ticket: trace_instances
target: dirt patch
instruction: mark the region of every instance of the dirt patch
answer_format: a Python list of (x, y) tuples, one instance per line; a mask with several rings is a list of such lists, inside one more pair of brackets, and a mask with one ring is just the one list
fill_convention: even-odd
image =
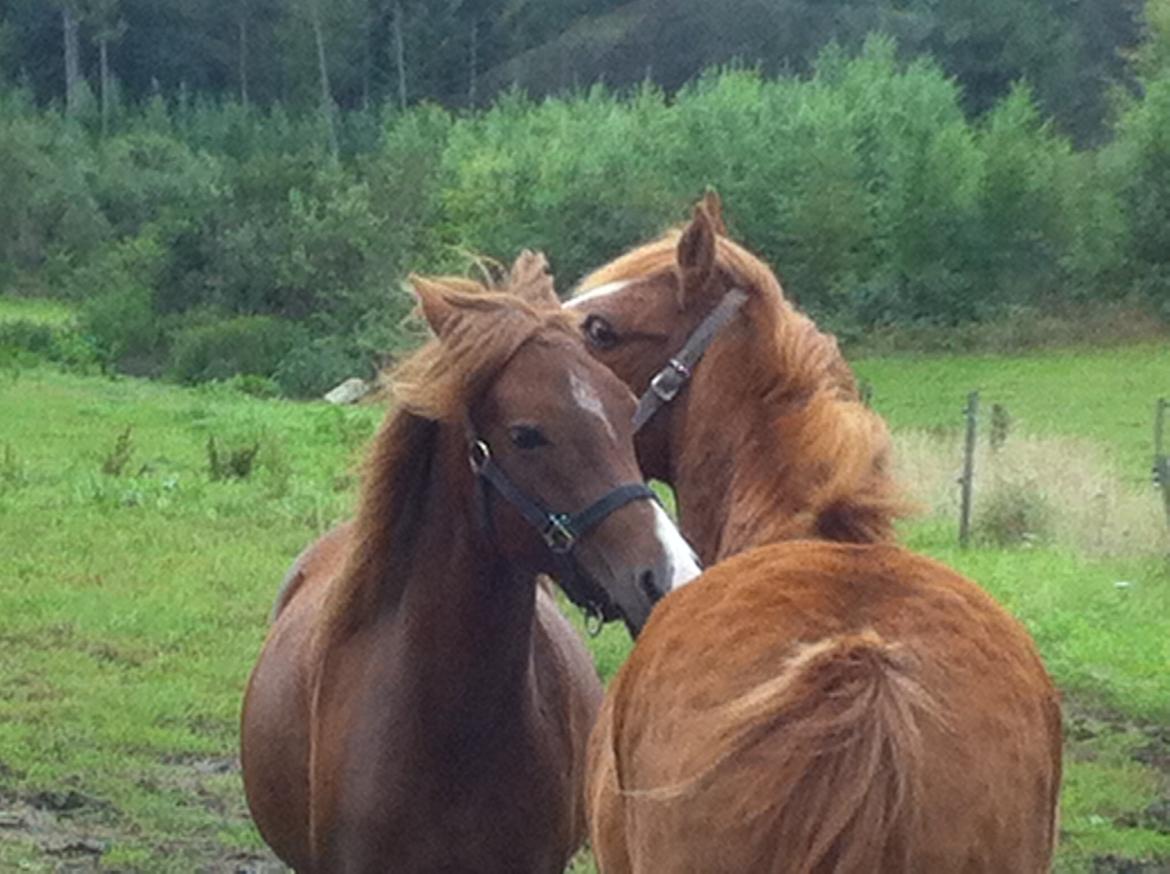
[[(17, 793), (0, 789), (0, 841), (26, 847), (37, 868), (71, 874), (88, 874), (105, 870), (102, 859), (110, 848), (128, 841), (141, 846), (143, 837), (115, 805), (106, 800), (69, 787), (55, 787)], [(138, 778), (138, 786), (175, 799), (175, 803), (201, 805), (223, 826), (234, 826), (249, 818), (239, 785), (237, 757), (179, 754), (166, 757)], [(150, 855), (176, 863), (189, 862), (185, 870), (209, 874), (287, 874), (288, 869), (268, 853), (225, 846), (210, 833), (178, 841), (162, 834), (148, 839)], [(149, 867), (125, 869), (134, 872), (153, 870)]]
[(68, 815), (85, 809), (95, 802), (102, 811), (112, 809), (108, 803), (69, 790), (64, 792), (41, 792), (23, 799), (0, 796), (0, 839), (29, 844), (36, 847), (47, 859), (52, 859), (56, 871), (81, 873), (100, 870), (100, 859), (110, 845), (109, 831), (88, 825), (82, 827), (69, 820)]
[(61, 791), (53, 790), (37, 792), (24, 797), (24, 801), (33, 807), (43, 811), (59, 814), (73, 814), (81, 811), (104, 812), (111, 812), (114, 806), (105, 800), (86, 795), (73, 789)]
[(1132, 757), (1137, 761), (1149, 767), (1155, 768), (1170, 778), (1170, 728), (1163, 726), (1146, 726), (1141, 729), (1148, 740), (1135, 750)]

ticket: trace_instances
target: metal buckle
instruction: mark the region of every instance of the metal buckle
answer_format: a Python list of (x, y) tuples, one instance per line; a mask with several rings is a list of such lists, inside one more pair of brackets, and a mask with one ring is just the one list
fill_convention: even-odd
[(664, 402), (670, 402), (677, 396), (691, 375), (689, 369), (675, 359), (671, 359), (666, 366), (653, 377), (650, 386), (651, 391)]
[(599, 605), (591, 601), (588, 605), (582, 609), (586, 631), (589, 637), (594, 638), (599, 636), (604, 626), (605, 620), (603, 611)]
[(469, 461), (472, 471), (477, 475), (481, 474), (484, 469), (491, 458), (491, 454), (489, 446), (482, 440), (476, 440), (471, 445), (469, 451)]
[(561, 555), (568, 554), (576, 543), (576, 535), (571, 528), (569, 515), (563, 514), (549, 514), (548, 523), (541, 533), (542, 537), (553, 553)]

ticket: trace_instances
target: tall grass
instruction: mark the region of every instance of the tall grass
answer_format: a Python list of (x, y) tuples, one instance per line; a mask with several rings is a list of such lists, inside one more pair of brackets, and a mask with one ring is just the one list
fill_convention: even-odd
[[(992, 449), (986, 440), (977, 443), (973, 497), (974, 536), (995, 545), (1052, 546), (1087, 556), (1170, 557), (1170, 531), (1163, 514), (1159, 493), (1149, 482), (1137, 485), (1118, 475), (1117, 468), (1098, 444), (1083, 438), (1010, 434), (1002, 448)], [(943, 433), (911, 430), (896, 434), (897, 475), (913, 499), (937, 521), (957, 526), (960, 504), (958, 478), (962, 468), (963, 439), (957, 430)]]

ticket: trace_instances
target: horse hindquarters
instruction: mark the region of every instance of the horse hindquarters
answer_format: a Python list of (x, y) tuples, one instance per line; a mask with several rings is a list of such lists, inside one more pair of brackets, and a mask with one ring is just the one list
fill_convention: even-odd
[(660, 604), (611, 690), (595, 743), (612, 731), (612, 746), (591, 758), (591, 767), (604, 769), (610, 756), (621, 788), (610, 789), (592, 772), (592, 832), (603, 872), (735, 871), (892, 874), (945, 871), (987, 874), (1045, 871), (1051, 860), (1054, 815), (1060, 775), (1060, 731), (1055, 692), (1025, 631), (974, 585), (938, 564), (892, 548), (796, 544), (759, 550), (724, 563)]
[(589, 827), (589, 837), (598, 870), (607, 874), (627, 874), (631, 871), (626, 844), (624, 799), (618, 788), (613, 742), (614, 705), (617, 679), (604, 699), (589, 740), (586, 768), (586, 810)]

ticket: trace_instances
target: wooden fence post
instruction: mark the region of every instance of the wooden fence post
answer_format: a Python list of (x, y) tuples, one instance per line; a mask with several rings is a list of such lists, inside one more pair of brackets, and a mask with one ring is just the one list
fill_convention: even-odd
[(1168, 524), (1170, 524), (1170, 459), (1165, 450), (1164, 442), (1166, 413), (1170, 406), (1170, 400), (1161, 397), (1156, 404), (1154, 430), (1154, 478), (1161, 491)]
[(976, 442), (979, 399), (979, 391), (969, 393), (965, 410), (966, 430), (963, 471), (959, 481), (961, 486), (961, 509), (959, 535), (959, 545), (965, 549), (969, 544), (974, 472), (974, 457)]

